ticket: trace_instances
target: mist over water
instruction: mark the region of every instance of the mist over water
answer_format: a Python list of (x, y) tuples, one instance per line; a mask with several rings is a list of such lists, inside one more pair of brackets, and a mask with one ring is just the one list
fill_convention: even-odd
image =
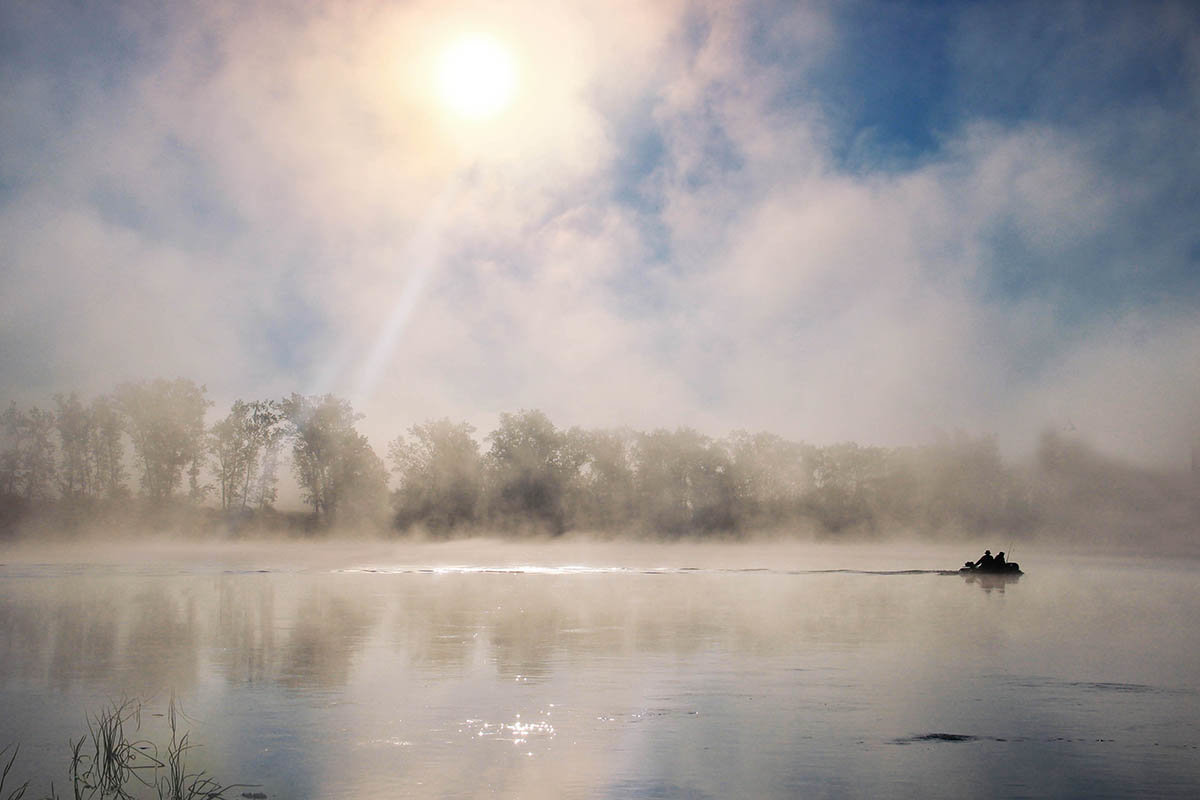
[(270, 797), (497, 796), (505, 797), (958, 796), (971, 791), (997, 797), (1190, 796), (1200, 785), (1200, 676), (1193, 562), (1068, 557), (1018, 551), (1027, 573), (1015, 582), (982, 583), (943, 573), (978, 553), (936, 546), (670, 545), (580, 542), (528, 545), (474, 540), (428, 545), (334, 542), (280, 549), (259, 543), (215, 549), (193, 544), (75, 552), (9, 548), (0, 559), (0, 744), (22, 742), (18, 774), (42, 779), (64, 775), (67, 736), (77, 736), (85, 716), (112, 698), (141, 697), (146, 735), (162, 731), (161, 714), (172, 694), (186, 713), (198, 762), (225, 781), (255, 783)]

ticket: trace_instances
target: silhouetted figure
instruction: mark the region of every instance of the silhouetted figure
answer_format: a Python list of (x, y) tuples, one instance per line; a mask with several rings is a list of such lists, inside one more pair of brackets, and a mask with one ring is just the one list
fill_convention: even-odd
[(1002, 569), (1006, 568), (1006, 564), (1005, 553), (1002, 551), (998, 553), (993, 562), (993, 566), (998, 569)]
[(975, 566), (981, 569), (985, 569), (992, 568), (995, 563), (995, 559), (991, 554), (990, 549), (985, 551), (984, 555), (975, 563)]

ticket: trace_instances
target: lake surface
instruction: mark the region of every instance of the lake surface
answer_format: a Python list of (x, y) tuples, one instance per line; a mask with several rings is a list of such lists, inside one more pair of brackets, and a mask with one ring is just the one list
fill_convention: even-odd
[(33, 779), (30, 796), (43, 796), (51, 780), (63, 792), (71, 738), (86, 732), (85, 715), (123, 698), (142, 702), (140, 737), (165, 741), (165, 712), (172, 695), (186, 715), (191, 763), (227, 783), (249, 783), (269, 798), (498, 797), (546, 798), (1041, 797), (1200, 797), (1200, 599), (1195, 562), (1068, 558), (1017, 552), (1027, 574), (1015, 583), (983, 584), (936, 572), (978, 554), (959, 550), (896, 551), (775, 545), (648, 547), (618, 544), (523, 547), (461, 541), (445, 545), (263, 545), (0, 552), (0, 746), (21, 743), (14, 776)]

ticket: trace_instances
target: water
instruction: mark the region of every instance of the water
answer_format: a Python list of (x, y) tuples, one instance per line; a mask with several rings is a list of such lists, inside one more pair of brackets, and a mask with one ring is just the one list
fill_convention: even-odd
[(1028, 573), (1016, 583), (979, 584), (936, 572), (972, 553), (764, 547), (636, 548), (621, 544), (530, 549), (461, 543), (439, 546), (244, 547), (237, 550), (5, 553), (0, 568), (0, 744), (22, 744), (14, 776), (34, 778), (31, 796), (64, 784), (68, 740), (86, 730), (84, 715), (115, 699), (136, 698), (143, 704), (141, 736), (165, 741), (165, 709), (174, 695), (195, 744), (191, 762), (226, 782), (252, 783), (270, 798), (483, 797), (562, 798), (674, 798), (902, 796), (1063, 797), (1200, 797), (1200, 608), (1193, 562), (1057, 559), (1018, 554)]

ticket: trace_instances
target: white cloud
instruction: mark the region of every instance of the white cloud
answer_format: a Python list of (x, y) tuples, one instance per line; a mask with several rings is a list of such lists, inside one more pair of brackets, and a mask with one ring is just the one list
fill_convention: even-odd
[[(1053, 122), (964, 124), (941, 151), (907, 172), (847, 174), (837, 168), (823, 111), (802, 86), (835, 40), (827, 10), (800, 5), (777, 24), (758, 29), (727, 4), (507, 4), (427, 3), (291, 8), (207, 5), (172, 13), (148, 55), (112, 85), (90, 76), (77, 104), (54, 115), (41, 103), (46, 76), (29, 73), (3, 99), (12, 198), (0, 208), (0, 229), (10, 243), (0, 280), (9, 392), (102, 391), (124, 377), (184, 375), (206, 383), (220, 400), (324, 389), (347, 392), (401, 302), (413, 305), (361, 405), (376, 446), (415, 422), (444, 414), (488, 428), (500, 411), (539, 406), (559, 424), (768, 428), (794, 437), (900, 443), (961, 426), (1018, 439), (1066, 415), (1121, 452), (1175, 457), (1175, 436), (1194, 422), (1196, 330), (1190, 305), (1114, 306), (1119, 325), (1065, 319), (1083, 242), (1112, 242), (1124, 249), (1105, 255), (1108, 270), (1141, 258), (1163, 269), (1189, 235), (1167, 223), (1162, 241), (1145, 242), (1124, 216), (1166, 195), (1163, 162), (1131, 183), (1128, 165), (1105, 161), (1131, 129), (1080, 129)], [(439, 42), (466, 26), (484, 26), (511, 44), (521, 64), (525, 94), (504, 121), (493, 127), (451, 127), (419, 77)], [(1000, 298), (987, 292), (1002, 253), (989, 238), (1003, 222), (1036, 254), (1047, 292)], [(635, 200), (614, 197), (615, 173), (629, 168), (628, 125), (662, 141)], [(1163, 109), (1145, 123), (1158, 132), (1179, 130), (1180, 118)]]

